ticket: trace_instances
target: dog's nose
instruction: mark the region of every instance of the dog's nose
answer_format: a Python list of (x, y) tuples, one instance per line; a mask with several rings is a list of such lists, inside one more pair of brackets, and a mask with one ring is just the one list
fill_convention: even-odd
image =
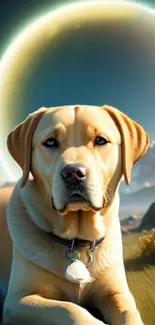
[(62, 169), (61, 174), (62, 178), (67, 182), (73, 184), (77, 184), (82, 182), (85, 181), (85, 180), (87, 176), (87, 170), (83, 165), (79, 164), (70, 164), (68, 165), (67, 165)]

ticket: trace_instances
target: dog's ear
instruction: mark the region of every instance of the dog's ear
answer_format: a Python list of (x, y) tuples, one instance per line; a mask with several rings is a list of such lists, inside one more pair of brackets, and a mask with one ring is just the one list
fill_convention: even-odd
[(122, 154), (123, 172), (125, 180), (128, 185), (130, 184), (131, 172), (132, 167), (145, 153), (148, 147), (149, 143), (149, 137), (147, 133), (145, 131), (140, 125), (123, 113), (117, 109), (110, 106), (104, 105), (106, 106), (102, 106), (104, 109), (111, 117), (117, 126), (121, 136)]
[(28, 116), (25, 120), (12, 130), (9, 134), (7, 139), (7, 143), (8, 149), (11, 155), (23, 170), (23, 174), (21, 182), (20, 187), (24, 187), (28, 179), (29, 175), (31, 159), (31, 152), (32, 148), (31, 147), (33, 134), (42, 116), (47, 110), (47, 108), (41, 108)]

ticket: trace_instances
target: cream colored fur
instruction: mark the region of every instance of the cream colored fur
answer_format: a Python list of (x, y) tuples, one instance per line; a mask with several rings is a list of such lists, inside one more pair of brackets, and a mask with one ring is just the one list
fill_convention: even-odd
[[(118, 191), (120, 182), (123, 176), (129, 185), (132, 165), (143, 156), (148, 146), (148, 136), (142, 127), (118, 110), (108, 106), (98, 107), (77, 105), (47, 109), (43, 108), (33, 113), (8, 135), (8, 149), (13, 157), (23, 170), (23, 178), (17, 182), (10, 199), (7, 211), (7, 220), (9, 232), (13, 243), (13, 257), (8, 292), (4, 306), (3, 325), (27, 324), (46, 325), (98, 325), (104, 323), (87, 311), (91, 308), (98, 309), (104, 320), (110, 325), (139, 325), (143, 324), (134, 299), (130, 292), (127, 284), (123, 262), (121, 233), (118, 214), (119, 206), (119, 196)], [(92, 283), (80, 284), (75, 284), (68, 281), (64, 276), (65, 254), (67, 248), (49, 238), (46, 233), (52, 231), (60, 237), (68, 239), (78, 238), (92, 240), (105, 236), (104, 241), (94, 250), (93, 261), (88, 268), (90, 275), (95, 279)], [(79, 163), (84, 165), (88, 171), (86, 183), (92, 206), (87, 203), (70, 203), (64, 208), (66, 198), (65, 185), (60, 175), (62, 168), (69, 163)], [(7, 282), (4, 275), (5, 271), (9, 273), (10, 269), (6, 254), (0, 251), (0, 261), (4, 264), (0, 273), (0, 280)], [(59, 148), (49, 150), (43, 146), (43, 142), (52, 136), (59, 142)], [(109, 141), (105, 146), (94, 146), (94, 140), (97, 135), (103, 136)], [(87, 248), (80, 248), (81, 260), (85, 265), (88, 261)], [(11, 240), (6, 240), (6, 236), (2, 235), (2, 242), (10, 254)], [(7, 232), (4, 216), (5, 208), (1, 213), (3, 228)], [(33, 176), (33, 180), (27, 180), (30, 170)], [(51, 200), (52, 196), (55, 208), (52, 207)], [(104, 197), (106, 205), (102, 206)]]

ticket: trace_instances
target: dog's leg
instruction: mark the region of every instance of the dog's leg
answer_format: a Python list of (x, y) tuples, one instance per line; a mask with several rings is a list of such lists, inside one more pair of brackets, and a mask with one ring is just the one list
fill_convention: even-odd
[(38, 295), (29, 295), (31, 296), (19, 297), (7, 297), (4, 306), (3, 321), (3, 325), (18, 325), (16, 324), (29, 325), (33, 324), (40, 325), (83, 325), (81, 324), (90, 325), (103, 325), (103, 322), (99, 321), (94, 317), (85, 309), (73, 303), (54, 300), (46, 299)]
[(138, 311), (129, 310), (124, 312), (123, 312), (120, 317), (120, 319), (118, 323), (118, 325), (144, 325), (144, 324), (141, 319), (140, 315)]
[(106, 269), (102, 273), (102, 277), (100, 277), (94, 289), (95, 293), (93, 300), (93, 306), (98, 309), (102, 316), (104, 316), (109, 325), (144, 325), (141, 318), (140, 314), (137, 308), (135, 300), (132, 294), (129, 289), (125, 273), (124, 265), (122, 260), (112, 266)]
[[(120, 325), (144, 325), (141, 318), (139, 311), (137, 309), (135, 301), (133, 297), (130, 292), (129, 290), (128, 292), (120, 293), (113, 293), (113, 295), (111, 297), (111, 307), (113, 304), (113, 307), (114, 313), (112, 314), (117, 316), (113, 317), (112, 324)], [(115, 319), (118, 319), (118, 321), (115, 321)]]
[(137, 309), (136, 304), (133, 297), (130, 292), (129, 290), (128, 292), (120, 293), (113, 293), (103, 299), (104, 303), (102, 303), (102, 299), (100, 299), (100, 301), (98, 305), (98, 309), (102, 316), (104, 316), (107, 321), (109, 325), (144, 325), (141, 318), (139, 311)]

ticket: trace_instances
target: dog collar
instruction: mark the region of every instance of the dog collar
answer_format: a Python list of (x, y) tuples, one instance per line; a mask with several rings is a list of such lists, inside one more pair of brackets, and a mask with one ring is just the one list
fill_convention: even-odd
[[(100, 244), (104, 239), (104, 237), (101, 237), (100, 239), (92, 241), (84, 240), (77, 238), (70, 240), (62, 238), (56, 235), (51, 232), (48, 232), (47, 235), (52, 239), (62, 245), (69, 247), (65, 253), (64, 256), (67, 261), (67, 262), (64, 267), (64, 274), (67, 279), (72, 282), (79, 284), (90, 282), (95, 279), (90, 276), (89, 270), (88, 272), (87, 268), (93, 261), (93, 252), (96, 246)], [(79, 247), (85, 247), (87, 248), (87, 252), (88, 258), (87, 264), (82, 263), (80, 260), (80, 252), (79, 252), (74, 248), (78, 248)]]
[(71, 249), (74, 244), (74, 247), (83, 247), (90, 248), (90, 249), (94, 248), (100, 244), (104, 239), (104, 237), (99, 238), (101, 239), (91, 241), (87, 240), (83, 240), (78, 238), (75, 238), (71, 240), (65, 239), (58, 236), (51, 232), (47, 232), (48, 237), (49, 237), (60, 244), (61, 244), (70, 248)]

